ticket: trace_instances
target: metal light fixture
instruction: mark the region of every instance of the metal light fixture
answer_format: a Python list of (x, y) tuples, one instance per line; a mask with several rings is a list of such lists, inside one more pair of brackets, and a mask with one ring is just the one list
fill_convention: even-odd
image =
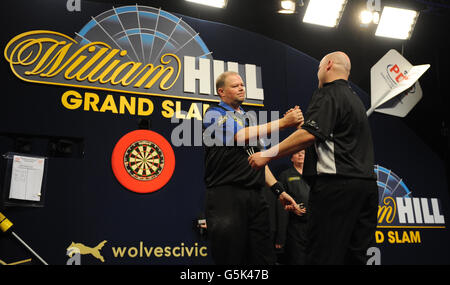
[(228, 0), (187, 0), (185, 1), (191, 2), (208, 6), (219, 8), (225, 8), (227, 4)]
[(295, 1), (287, 0), (289, 1), (283, 0), (279, 2), (281, 3), (280, 4), (281, 8), (282, 9), (278, 10), (278, 13), (285, 14), (291, 14), (295, 13), (296, 8), (296, 4)]
[(348, 0), (310, 0), (306, 10), (303, 22), (319, 25), (330, 27), (336, 27), (339, 23)]
[(367, 25), (371, 23), (378, 24), (379, 22), (380, 17), (379, 12), (375, 11), (374, 12), (367, 10), (362, 10), (360, 14), (360, 19), (362, 24)]
[(410, 38), (419, 14), (417, 11), (384, 6), (379, 23), (375, 34), (376, 36), (394, 38), (399, 39), (406, 40)]
[(375, 24), (379, 24), (380, 17), (380, 13), (378, 11), (374, 11), (373, 13), (372, 11), (372, 22)]

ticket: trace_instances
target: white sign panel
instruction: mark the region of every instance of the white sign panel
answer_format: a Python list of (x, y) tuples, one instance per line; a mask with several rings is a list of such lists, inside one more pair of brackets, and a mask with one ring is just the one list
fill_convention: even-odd
[(422, 97), (422, 90), (417, 80), (427, 71), (430, 66), (429, 64), (414, 66), (409, 63), (403, 56), (399, 54), (396, 50), (392, 49), (375, 64), (371, 69), (371, 107), (367, 112), (368, 117), (374, 111), (388, 114), (403, 117), (419, 102)]

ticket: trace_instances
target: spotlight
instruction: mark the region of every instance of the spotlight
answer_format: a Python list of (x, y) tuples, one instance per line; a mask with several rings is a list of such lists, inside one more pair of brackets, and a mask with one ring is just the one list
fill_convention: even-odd
[(347, 3), (347, 0), (310, 0), (304, 17), (303, 22), (325, 26), (330, 27), (336, 27), (339, 23), (345, 7)]
[(295, 13), (296, 5), (295, 1), (284, 1), (284, 0), (280, 2), (281, 8), (278, 12), (278, 13), (285, 14), (291, 14)]
[(186, 1), (195, 3), (209, 6), (219, 8), (225, 8), (227, 4), (228, 0), (186, 0)]
[(368, 10), (362, 10), (360, 14), (360, 19), (362, 24), (366, 26), (371, 23), (378, 24), (379, 20), (379, 13), (376, 11), (372, 12)]
[(385, 6), (382, 12), (377, 29), (375, 35), (377, 36), (393, 38), (399, 39), (406, 40), (410, 38), (419, 14), (419, 13), (413, 10), (403, 9)]
[(375, 24), (379, 24), (380, 16), (379, 12), (376, 11), (372, 13), (372, 22)]
[(367, 24), (371, 23), (373, 19), (373, 15), (372, 12), (371, 12), (367, 10), (362, 10), (364, 11), (361, 11), (360, 15), (360, 19), (362, 24)]

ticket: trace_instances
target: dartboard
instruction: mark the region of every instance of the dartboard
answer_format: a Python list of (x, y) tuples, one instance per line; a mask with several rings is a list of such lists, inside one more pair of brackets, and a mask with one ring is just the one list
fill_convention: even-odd
[(124, 135), (117, 143), (113, 151), (111, 159), (112, 169), (115, 176), (121, 185), (131, 191), (139, 193), (150, 193), (158, 190), (168, 183), (171, 178), (175, 168), (175, 156), (172, 148), (169, 142), (162, 136), (155, 132), (147, 130), (137, 130)]
[(124, 165), (127, 171), (130, 175), (136, 179), (143, 181), (151, 180), (157, 177), (162, 171), (164, 167), (164, 156), (161, 149), (157, 145), (152, 142), (146, 140), (142, 140), (134, 143), (126, 150), (124, 157)]
[(171, 53), (176, 55), (181, 58), (185, 55), (212, 59), (211, 53), (197, 32), (180, 18), (170, 13), (160, 9), (138, 5), (128, 6), (117, 7), (104, 12), (97, 16), (92, 18), (76, 35), (76, 40), (83, 45), (94, 42), (100, 41), (106, 43), (112, 47), (128, 51), (126, 56), (132, 61), (141, 62), (145, 64), (150, 63), (160, 65), (160, 56), (166, 53)]

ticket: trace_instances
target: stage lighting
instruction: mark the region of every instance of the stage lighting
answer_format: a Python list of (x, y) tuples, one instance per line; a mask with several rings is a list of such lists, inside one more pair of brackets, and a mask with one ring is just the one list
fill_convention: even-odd
[(379, 12), (376, 11), (372, 13), (372, 22), (375, 24), (379, 24), (380, 16)]
[(219, 8), (225, 8), (227, 4), (228, 0), (186, 0), (186, 1), (195, 3), (209, 6)]
[(385, 6), (382, 12), (381, 16), (375, 35), (377, 36), (393, 38), (405, 40), (410, 38), (416, 22), (419, 13), (413, 10), (409, 10)]
[(330, 27), (335, 27), (338, 25), (345, 7), (347, 3), (347, 0), (310, 0), (306, 10), (303, 22), (325, 26)]
[(368, 10), (362, 10), (360, 14), (360, 19), (362, 24), (367, 25), (373, 22), (374, 24), (378, 24), (379, 22), (379, 13), (376, 11), (372, 12)]
[(362, 24), (368, 24), (372, 22), (373, 16), (372, 12), (371, 12), (367, 10), (362, 10), (364, 11), (361, 11), (360, 15), (360, 19)]
[(291, 14), (295, 13), (296, 5), (295, 1), (286, 1), (282, 0), (284, 1), (280, 1), (281, 8), (278, 12), (278, 13), (285, 14)]

